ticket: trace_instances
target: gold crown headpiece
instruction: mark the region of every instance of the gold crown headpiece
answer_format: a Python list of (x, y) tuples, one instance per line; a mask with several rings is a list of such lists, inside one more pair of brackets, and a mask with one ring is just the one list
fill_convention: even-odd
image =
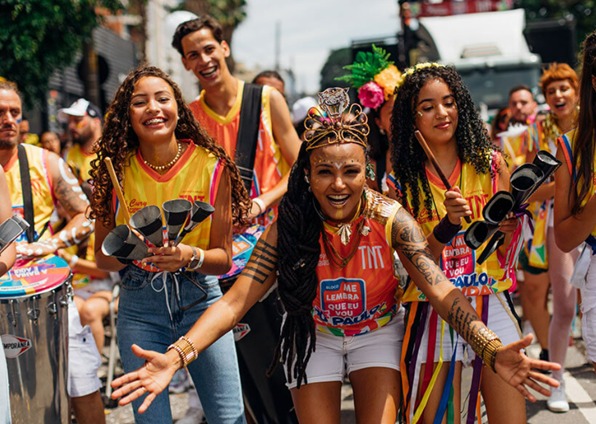
[(435, 68), (444, 67), (444, 65), (438, 63), (432, 62), (426, 62), (422, 63), (419, 63), (413, 66), (408, 68), (402, 73), (401, 78), (397, 82), (395, 87), (395, 91), (396, 95), (401, 86), (405, 83), (406, 79), (416, 72), (428, 68)]
[(314, 107), (309, 110), (304, 122), (306, 130), (304, 137), (307, 144), (307, 151), (333, 144), (344, 143), (356, 143), (366, 148), (369, 129), (366, 116), (359, 105), (355, 103), (350, 105), (350, 101), (347, 88), (336, 88), (329, 88), (322, 92), (318, 93), (319, 107)]

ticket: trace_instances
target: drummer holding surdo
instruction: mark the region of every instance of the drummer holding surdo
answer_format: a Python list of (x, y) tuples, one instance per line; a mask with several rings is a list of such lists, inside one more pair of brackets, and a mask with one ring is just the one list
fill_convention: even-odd
[[(11, 423), (10, 408), (8, 390), (8, 376), (5, 359), (3, 346), (0, 346), (0, 423)], [(0, 224), (11, 217), (10, 197), (4, 171), (0, 167)], [(15, 262), (15, 248), (12, 243), (4, 250), (0, 256), (0, 276), (6, 273)], [(0, 108), (0, 132), (4, 131), (3, 130), (4, 119)]]
[[(85, 218), (85, 213), (88, 202), (77, 180), (63, 160), (55, 154), (31, 145), (24, 145), (28, 161), (32, 192), (36, 241), (31, 243), (23, 242), (17, 244), (17, 253), (23, 257), (41, 257), (52, 254), (58, 249), (76, 244), (85, 239), (93, 230), (93, 224)], [(69, 363), (69, 393), (76, 418), (78, 423), (106, 423), (100, 391), (101, 383), (97, 377), (97, 370), (101, 362), (97, 349), (89, 331), (89, 336), (84, 336), (83, 330), (74, 335), (72, 329), (80, 326), (80, 320), (74, 303), (68, 307), (69, 321), (69, 359), (85, 357), (85, 366), (73, 366)], [(17, 153), (20, 135), (19, 124), (22, 118), (22, 102), (16, 84), (6, 81), (0, 81), (0, 162), (6, 175), (14, 212), (23, 213), (22, 186)], [(71, 219), (62, 231), (52, 235), (50, 231), (43, 231), (55, 207), (55, 200), (60, 202)]]

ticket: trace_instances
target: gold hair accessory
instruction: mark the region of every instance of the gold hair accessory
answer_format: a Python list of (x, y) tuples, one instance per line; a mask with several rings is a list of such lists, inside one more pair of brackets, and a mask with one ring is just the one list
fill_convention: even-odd
[(438, 63), (430, 62), (423, 62), (425, 63), (420, 63), (405, 70), (401, 77), (397, 82), (395, 89), (396, 94), (401, 86), (405, 83), (406, 79), (413, 74), (418, 71), (429, 68), (435, 68), (444, 67), (444, 65)]
[(366, 114), (362, 112), (360, 105), (354, 103), (349, 107), (350, 101), (347, 88), (336, 88), (329, 88), (318, 94), (319, 100), (319, 107), (310, 109), (304, 122), (306, 130), (304, 138), (307, 144), (306, 151), (338, 143), (356, 143), (366, 148), (369, 131)]

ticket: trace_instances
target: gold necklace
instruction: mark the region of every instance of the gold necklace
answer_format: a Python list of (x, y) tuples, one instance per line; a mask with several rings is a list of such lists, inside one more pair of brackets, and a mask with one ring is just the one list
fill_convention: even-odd
[(366, 232), (366, 236), (370, 230), (366, 227), (368, 231), (363, 232), (366, 219), (363, 217), (357, 227), (356, 231), (357, 235), (353, 240), (349, 240), (348, 243), (353, 242), (353, 244), (347, 256), (343, 257), (337, 250), (328, 236), (324, 228), (322, 234), (326, 253), (329, 258), (334, 265), (340, 268), (344, 268), (354, 256), (358, 249), (361, 237), (364, 232)]
[(156, 171), (159, 172), (166, 170), (172, 167), (177, 161), (180, 157), (182, 152), (182, 144), (178, 142), (177, 143), (177, 152), (174, 158), (169, 162), (163, 165), (154, 165), (150, 163), (144, 158), (143, 159), (144, 162), (147, 166)]

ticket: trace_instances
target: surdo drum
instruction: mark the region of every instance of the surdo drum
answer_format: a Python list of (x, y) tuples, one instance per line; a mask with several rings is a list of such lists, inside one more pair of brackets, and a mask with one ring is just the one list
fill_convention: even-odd
[(19, 260), (11, 270), (0, 278), (0, 334), (6, 358), (8, 373), (10, 402), (13, 424), (28, 423), (69, 423), (70, 418), (67, 391), (68, 314), (68, 302), (72, 294), (70, 269), (65, 261), (55, 255), (24, 262)]

